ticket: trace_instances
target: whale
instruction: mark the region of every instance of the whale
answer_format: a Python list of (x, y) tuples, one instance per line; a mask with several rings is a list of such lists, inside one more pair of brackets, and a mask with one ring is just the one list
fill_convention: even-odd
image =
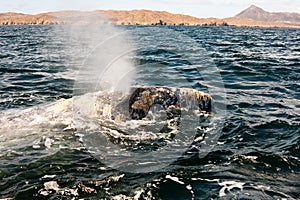
[[(0, 113), (0, 122), (2, 125), (0, 128), (0, 142), (4, 142), (13, 138), (22, 137), (28, 134), (32, 134), (42, 132), (46, 130), (74, 131), (80, 129), (82, 130), (86, 128), (82, 121), (97, 121), (102, 126), (109, 126), (113, 124), (114, 127), (121, 123), (131, 121), (140, 121), (145, 122), (149, 114), (153, 113), (152, 109), (157, 106), (161, 109), (159, 111), (165, 113), (165, 120), (169, 122), (180, 119), (183, 109), (196, 110), (200, 112), (210, 113), (212, 110), (212, 98), (210, 94), (189, 88), (181, 88), (162, 86), (133, 86), (127, 92), (117, 91), (110, 89), (73, 97), (68, 99), (61, 99), (55, 102), (47, 104), (39, 105), (22, 110), (10, 110)], [(170, 125), (171, 129), (177, 126), (174, 123)]]

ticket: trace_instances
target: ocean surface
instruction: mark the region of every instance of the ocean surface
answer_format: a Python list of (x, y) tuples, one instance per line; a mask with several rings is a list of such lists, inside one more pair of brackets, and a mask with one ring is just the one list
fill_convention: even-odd
[[(138, 26), (121, 26), (114, 30), (115, 36), (108, 29), (105, 36), (91, 33), (87, 35), (73, 34), (59, 26), (0, 26), (0, 199), (10, 198), (15, 199), (300, 199), (300, 29), (230, 27)], [(89, 150), (89, 145), (103, 145), (98, 141), (85, 141), (83, 135), (90, 131), (81, 132), (77, 129), (63, 127), (47, 123), (51, 117), (44, 113), (45, 107), (61, 100), (99, 91), (94, 79), (105, 76), (119, 87), (130, 80), (132, 85), (167, 86), (181, 88), (190, 88), (209, 93), (214, 99), (213, 103), (214, 111), (205, 117), (193, 122), (200, 126), (202, 136), (189, 137), (189, 141), (180, 136), (191, 134), (190, 130), (194, 125), (181, 123), (179, 136), (152, 143), (143, 142), (143, 136), (137, 143), (114, 142), (129, 152), (139, 151), (138, 155), (151, 153), (158, 156), (157, 162), (165, 163), (158, 168), (137, 170), (124, 167), (126, 160), (117, 160), (111, 165), (109, 154), (94, 153)], [(104, 75), (98, 75), (95, 67), (88, 68), (106, 63), (107, 67), (117, 62), (118, 66)], [(182, 145), (181, 151), (174, 147), (177, 154), (168, 160), (171, 150), (163, 153), (159, 150), (180, 141)], [(32, 118), (42, 121), (31, 126)], [(156, 124), (160, 124), (160, 119), (154, 119)], [(121, 38), (125, 41), (120, 43), (116, 42)], [(132, 45), (122, 49), (127, 44)], [(119, 150), (117, 154), (125, 153)], [(119, 141), (116, 134), (114, 139)]]

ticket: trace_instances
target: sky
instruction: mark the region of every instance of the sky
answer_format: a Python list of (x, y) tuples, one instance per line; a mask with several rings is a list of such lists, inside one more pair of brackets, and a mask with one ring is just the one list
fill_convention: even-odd
[(107, 0), (41, 0), (0, 0), (0, 12), (17, 12), (29, 14), (35, 14), (45, 12), (63, 10), (83, 10), (87, 11), (100, 10), (123, 10), (144, 9), (164, 11), (175, 13), (191, 15), (197, 17), (213, 17), (222, 18), (234, 16), (241, 11), (252, 5), (255, 5), (262, 8), (267, 11), (272, 12), (295, 12), (300, 13), (300, 0)]

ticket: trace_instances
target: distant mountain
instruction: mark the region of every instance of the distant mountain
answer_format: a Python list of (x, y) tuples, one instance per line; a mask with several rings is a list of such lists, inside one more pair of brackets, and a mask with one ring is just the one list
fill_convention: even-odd
[(58, 21), (55, 16), (50, 15), (46, 13), (39, 14), (35, 15), (24, 14), (20, 13), (6, 12), (8, 13), (0, 13), (0, 25), (10, 25), (17, 24), (15, 25), (30, 24), (57, 24), (59, 23), (59, 19)]
[(296, 13), (282, 12), (268, 12), (254, 5), (253, 5), (236, 15), (235, 17), (245, 19), (249, 19), (259, 21), (268, 22), (285, 24), (295, 26), (300, 26), (300, 14)]
[[(256, 13), (255, 17), (265, 15), (266, 11), (253, 6), (238, 15), (237, 17), (233, 17), (221, 19), (213, 18), (198, 18), (187, 15), (175, 14), (163, 11), (141, 10), (109, 10), (87, 11), (63, 11), (43, 13), (34, 15), (8, 12), (9, 13), (0, 13), (0, 25), (12, 25), (35, 24), (62, 24), (76, 22), (82, 22), (91, 16), (96, 17), (95, 19), (99, 20), (98, 16), (104, 16), (108, 19), (108, 23), (119, 25), (180, 25), (203, 26), (242, 26), (275, 27), (293, 27), (300, 28), (300, 22), (298, 27), (296, 23), (283, 23), (273, 22), (267, 18), (259, 21), (250, 18), (250, 14)], [(90, 16), (86, 18), (83, 16)]]

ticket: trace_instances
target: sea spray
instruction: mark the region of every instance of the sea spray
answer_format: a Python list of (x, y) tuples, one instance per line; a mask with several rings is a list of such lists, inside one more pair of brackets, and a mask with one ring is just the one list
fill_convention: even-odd
[[(66, 64), (72, 69), (71, 63), (79, 67), (76, 74), (73, 92), (73, 96), (81, 96), (73, 99), (74, 115), (74, 122), (77, 129), (87, 128), (87, 124), (96, 118), (94, 111), (98, 109), (95, 107), (97, 98), (87, 94), (94, 94), (98, 92), (109, 91), (113, 91), (118, 93), (114, 99), (110, 98), (105, 108), (107, 112), (110, 112), (111, 107), (118, 98), (128, 93), (135, 76), (135, 67), (132, 59), (134, 56), (134, 49), (129, 37), (123, 29), (113, 26), (102, 16), (96, 12), (89, 13), (83, 12), (77, 15), (65, 18), (66, 24), (58, 27), (58, 32), (63, 32), (66, 39), (65, 44), (66, 51), (70, 52)], [(72, 46), (76, 46), (76, 50), (72, 49)]]
[(129, 58), (132, 58), (134, 53), (134, 49), (130, 41), (129, 37), (124, 30), (111, 25), (106, 19), (97, 12), (89, 13), (82, 12), (80, 15), (69, 17), (65, 20), (67, 24), (61, 26), (65, 33), (64, 37), (68, 38), (66, 41), (65, 48), (68, 49), (76, 43), (76, 51), (70, 51), (68, 62), (72, 63), (76, 63), (80, 66), (77, 73), (74, 88), (74, 95), (97, 92), (102, 90), (103, 88), (108, 89), (122, 88), (122, 90), (128, 90), (134, 77), (135, 73), (134, 62)]

